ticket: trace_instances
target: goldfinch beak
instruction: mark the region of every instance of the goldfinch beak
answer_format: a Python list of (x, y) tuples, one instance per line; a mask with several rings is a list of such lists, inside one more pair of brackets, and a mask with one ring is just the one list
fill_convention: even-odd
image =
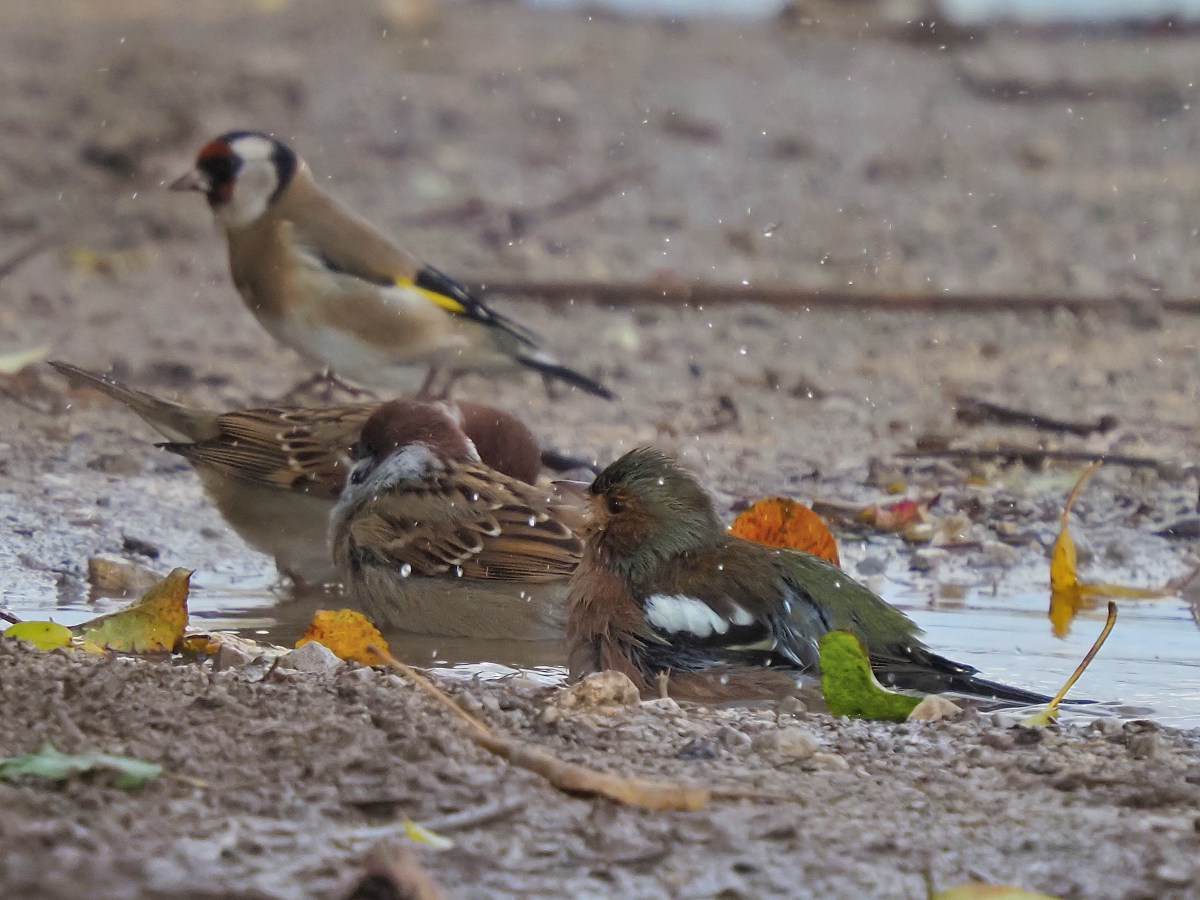
[(195, 191), (207, 194), (211, 188), (208, 177), (198, 169), (193, 169), (170, 184), (168, 189), (172, 191)]

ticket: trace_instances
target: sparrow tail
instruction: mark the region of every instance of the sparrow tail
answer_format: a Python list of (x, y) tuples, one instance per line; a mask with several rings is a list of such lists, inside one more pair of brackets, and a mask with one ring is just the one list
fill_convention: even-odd
[(185, 442), (201, 441), (215, 437), (218, 433), (215, 414), (161, 399), (149, 394), (126, 387), (102, 375), (63, 362), (49, 361), (49, 365), (73, 383), (98, 391), (129, 407), (158, 432), (172, 441)]

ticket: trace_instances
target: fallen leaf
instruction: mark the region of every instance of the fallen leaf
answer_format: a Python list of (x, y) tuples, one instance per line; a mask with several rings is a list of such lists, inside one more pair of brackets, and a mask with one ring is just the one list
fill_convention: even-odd
[(50, 350), (49, 344), (0, 354), (0, 375), (11, 376), (15, 375), (27, 366), (42, 361), (48, 354)]
[(386, 660), (369, 648), (373, 645), (386, 651), (388, 646), (377, 629), (360, 613), (347, 609), (337, 610), (318, 610), (304, 634), (296, 643), (296, 648), (313, 641), (325, 646), (341, 659), (357, 661), (366, 665), (382, 665)]
[(1084, 672), (1103, 644), (1114, 627), (1117, 614), (1117, 604), (1109, 600), (1107, 619), (1104, 627), (1084, 658), (1064, 685), (1044, 709), (1024, 719), (1021, 724), (1027, 727), (1046, 727), (1056, 718), (1058, 707), (1067, 692)]
[(112, 756), (105, 754), (91, 754), (69, 755), (62, 753), (49, 743), (45, 743), (35, 752), (24, 756), (0, 760), (0, 779), (10, 780), (22, 776), (32, 776), (54, 781), (63, 781), (75, 775), (98, 770), (112, 773), (115, 786), (125, 789), (138, 787), (147, 780), (159, 776), (163, 770), (160, 765), (126, 757)]
[(772, 546), (804, 551), (840, 566), (836, 541), (819, 516), (806, 506), (784, 496), (761, 499), (737, 515), (729, 532), (745, 539)]
[(906, 499), (883, 505), (876, 504), (861, 509), (858, 519), (869, 524), (879, 531), (902, 532), (910, 527), (927, 521), (929, 508), (939, 499), (940, 493), (916, 499)]
[(404, 817), (403, 824), (406, 836), (415, 843), (423, 845), (435, 850), (442, 851), (454, 848), (456, 842)]
[(830, 714), (872, 719), (904, 721), (921, 702), (920, 697), (888, 691), (875, 678), (867, 655), (857, 636), (846, 630), (829, 631), (819, 641), (822, 691)]
[(1069, 493), (1060, 521), (1060, 531), (1052, 550), (1050, 574), (1051, 594), (1048, 613), (1055, 636), (1065, 638), (1074, 619), (1080, 610), (1094, 608), (1098, 598), (1157, 599), (1175, 595), (1200, 573), (1200, 565), (1182, 578), (1173, 580), (1159, 588), (1138, 588), (1102, 583), (1083, 582), (1078, 578), (1076, 549), (1068, 527), (1069, 515), (1076, 497), (1085, 481), (1101, 464), (1100, 460), (1089, 465), (1079, 477)]
[(32, 642), (39, 650), (48, 650), (61, 646), (70, 646), (72, 639), (72, 632), (66, 627), (56, 623), (44, 621), (26, 621), (12, 625), (3, 632), (4, 637), (23, 639)]
[(72, 633), (105, 649), (126, 652), (169, 652), (182, 640), (188, 620), (187, 602), (191, 572), (182, 568), (176, 568), (138, 600), (124, 609), (94, 619), (72, 628)]

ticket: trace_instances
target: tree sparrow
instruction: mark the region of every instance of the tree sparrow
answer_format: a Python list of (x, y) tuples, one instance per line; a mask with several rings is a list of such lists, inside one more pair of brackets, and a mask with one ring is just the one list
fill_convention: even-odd
[(438, 636), (536, 640), (561, 639), (566, 616), (564, 603), (568, 579), (579, 561), (578, 510), (551, 489), (536, 488), (502, 474), (481, 461), (475, 445), (443, 409), (397, 399), (378, 408), (364, 425), (356, 453), (359, 457), (331, 516), (330, 537), (334, 559), (348, 596), (382, 626)]
[[(327, 542), (329, 515), (345, 483), (362, 425), (381, 404), (353, 404), (320, 408), (280, 406), (218, 413), (177, 404), (127, 387), (98, 374), (64, 363), (49, 363), (72, 382), (99, 391), (130, 408), (170, 442), (160, 446), (185, 458), (194, 467), (205, 489), (227, 522), (252, 547), (274, 557), (280, 572), (308, 585), (337, 581)], [(489, 465), (508, 476), (532, 484), (537, 481), (541, 465), (539, 447), (526, 426), (508, 413), (479, 404), (464, 403), (443, 408), (475, 442)]]

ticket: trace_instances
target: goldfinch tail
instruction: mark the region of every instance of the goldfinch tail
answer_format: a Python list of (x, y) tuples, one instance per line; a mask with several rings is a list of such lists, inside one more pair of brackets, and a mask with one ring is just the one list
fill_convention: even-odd
[(517, 356), (519, 362), (529, 368), (540, 373), (546, 378), (558, 380), (591, 394), (607, 400), (614, 400), (618, 397), (601, 383), (585, 376), (547, 356), (530, 354)]

